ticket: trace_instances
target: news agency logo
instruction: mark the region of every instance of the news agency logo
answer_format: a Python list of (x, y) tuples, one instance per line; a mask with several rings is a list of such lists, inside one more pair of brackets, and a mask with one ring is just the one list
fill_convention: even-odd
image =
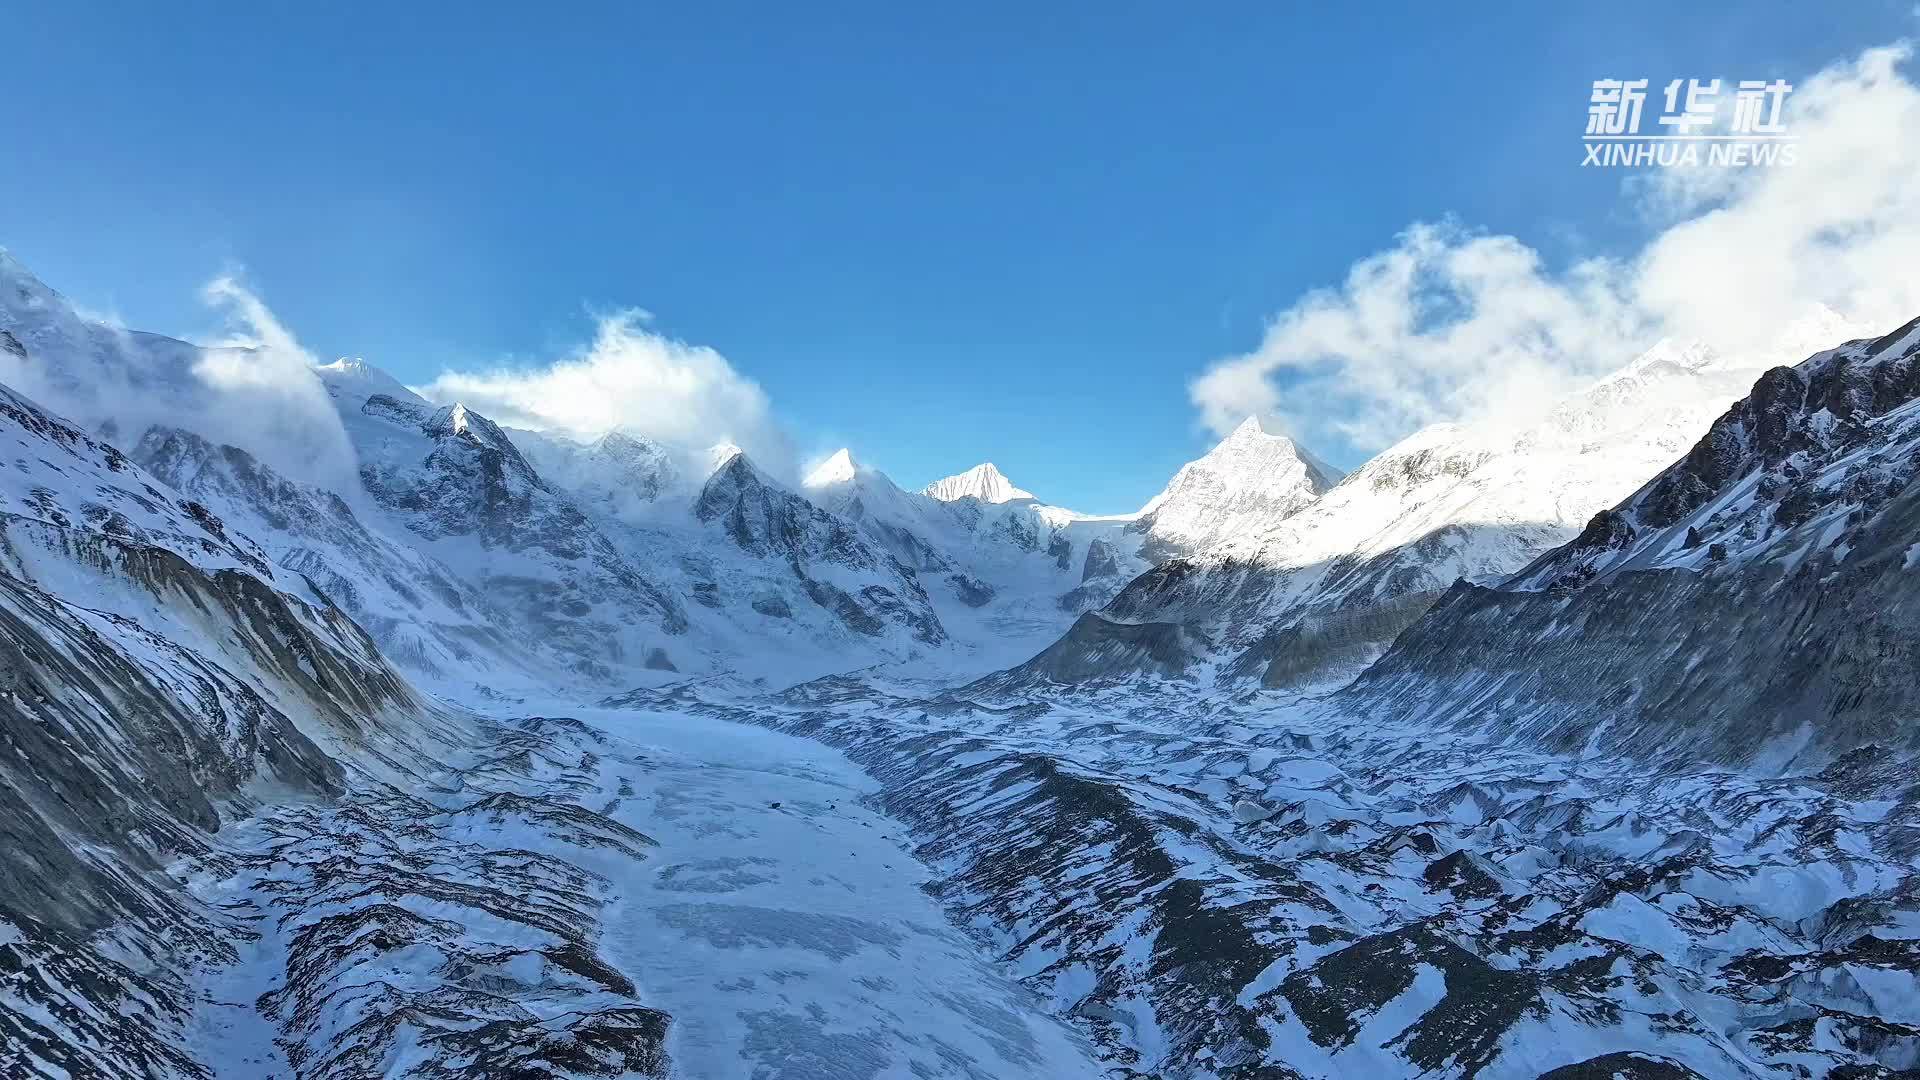
[(1649, 80), (1602, 79), (1593, 81), (1585, 136), (1583, 167), (1785, 166), (1794, 164), (1797, 156), (1796, 136), (1789, 133), (1781, 118), (1783, 103), (1794, 87), (1783, 80), (1738, 82), (1733, 95), (1730, 120), (1722, 131), (1715, 128), (1720, 114), (1721, 80), (1674, 79), (1665, 87), (1664, 104), (1653, 133), (1640, 132)]

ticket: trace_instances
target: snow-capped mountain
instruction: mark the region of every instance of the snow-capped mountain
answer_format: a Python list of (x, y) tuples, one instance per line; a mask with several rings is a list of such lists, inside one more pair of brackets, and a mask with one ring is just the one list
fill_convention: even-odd
[[(0, 732), (10, 750), (0, 765), (9, 840), (0, 850), (0, 1058), (10, 1076), (206, 1078), (216, 1060), (237, 1073), (358, 1076), (435, 1031), (469, 1031), (504, 1019), (497, 994), (463, 991), (458, 962), (482, 958), (567, 1010), (547, 1024), (507, 1023), (528, 1067), (557, 1062), (621, 1028), (620, 993), (544, 982), (535, 958), (545, 940), (589, 940), (591, 911), (557, 922), (553, 884), (503, 875), (533, 854), (488, 847), (478, 830), (435, 820), (483, 791), (445, 792), (429, 779), (482, 738), (483, 727), (420, 698), (341, 609), (282, 590), (295, 583), (262, 555), (269, 549), (113, 448), (17, 394), (0, 391), (0, 439), (11, 451), (0, 481), (5, 558), (0, 568), (0, 621), (6, 626)], [(407, 910), (434, 908), (489, 920), (488, 930), (434, 934)], [(223, 1008), (249, 1013), (242, 1035), (221, 1038)], [(267, 989), (282, 1002), (259, 1014), (240, 995)], [(258, 880), (251, 900), (223, 892), (224, 882)], [(659, 1029), (649, 1045), (634, 1031), (635, 1062), (659, 1051)], [(579, 970), (597, 964), (587, 947), (562, 962)], [(263, 815), (288, 826), (279, 838), (258, 833)], [(522, 817), (521, 808), (500, 807), (495, 822)], [(432, 942), (449, 966), (418, 951)], [(386, 994), (359, 992), (388, 978)]]
[(1514, 588), (1563, 588), (1608, 579), (1633, 570), (1672, 567), (1699, 569), (1711, 562), (1761, 560), (1786, 555), (1796, 560), (1835, 547), (1851, 548), (1854, 531), (1913, 479), (1915, 422), (1905, 408), (1920, 392), (1920, 324), (1910, 324), (1886, 336), (1825, 351), (1792, 368), (1776, 368), (1762, 376), (1748, 396), (1719, 418), (1685, 457), (1619, 506), (1598, 513), (1574, 543), (1551, 553), (1507, 583)]
[(556, 486), (573, 494), (584, 503), (603, 507), (618, 519), (636, 524), (649, 518), (654, 502), (686, 489), (694, 457), (660, 444), (641, 433), (615, 430), (585, 444), (537, 432), (515, 430), (510, 433), (515, 443), (542, 474)]
[(923, 494), (943, 502), (972, 499), (987, 503), (1000, 503), (1035, 499), (1034, 495), (1013, 485), (991, 461), (977, 465), (962, 473), (940, 479), (924, 488)]
[[(1164, 624), (1161, 636), (1187, 643), (1186, 670), (1194, 675), (1204, 659), (1219, 659), (1224, 678), (1260, 678), (1275, 686), (1352, 675), (1457, 579), (1486, 580), (1504, 576), (1574, 535), (1595, 511), (1616, 501), (1683, 451), (1752, 378), (1750, 367), (1720, 360), (1705, 350), (1662, 343), (1623, 369), (1522, 424), (1504, 429), (1440, 425), (1414, 433), (1316, 496), (1308, 464), (1284, 441), (1246, 425), (1211, 456), (1233, 460), (1252, 450), (1278, 454), (1292, 483), (1273, 514), (1253, 514), (1193, 555), (1165, 560), (1133, 581), (1093, 618), (1110, 622)], [(1104, 626), (1084, 622), (1074, 630), (1089, 646), (1113, 633)], [(1125, 679), (1132, 667), (1075, 663), (1072, 668)], [(1046, 665), (1060, 671), (1058, 651)]]
[(568, 497), (541, 478), (501, 427), (459, 404), (436, 407), (414, 396), (370, 395), (355, 408), (356, 393), (339, 395), (341, 418), (360, 460), (360, 479), (365, 493), (390, 520), (400, 523), (426, 554), (458, 568), (526, 628), (573, 660), (583, 674), (597, 674), (659, 652), (671, 656), (670, 642), (690, 628), (685, 602), (630, 556)]
[[(1913, 485), (1920, 439), (1920, 322), (1877, 339), (1856, 341), (1767, 373), (1681, 459), (1615, 506), (1597, 514), (1577, 538), (1493, 587), (1458, 586), (1363, 677), (1353, 691), (1388, 712), (1436, 713), (1448, 722), (1487, 723), (1473, 702), (1498, 696), (1501, 727), (1549, 746), (1583, 746), (1645, 758), (1705, 760), (1750, 767), (1904, 772), (1920, 733), (1907, 721), (1920, 703), (1901, 657), (1915, 646), (1914, 555), (1920, 497)], [(1479, 687), (1469, 699), (1415, 703), (1428, 679), (1456, 676), (1470, 665)], [(1473, 639), (1489, 651), (1470, 660), (1446, 643)]]
[[(986, 498), (972, 493), (946, 498), (933, 493), (946, 480), (920, 493), (905, 492), (881, 472), (862, 466), (843, 448), (810, 472), (806, 493), (824, 508), (852, 522), (925, 578), (929, 592), (943, 608), (943, 618), (974, 656), (994, 661), (988, 666), (1000, 667), (1030, 653), (1066, 628), (1078, 613), (1104, 602), (1147, 563), (1139, 558), (1140, 538), (1128, 530), (1132, 518), (1091, 516), (1048, 505), (1023, 492), (1009, 498)], [(1015, 491), (988, 464), (961, 476), (973, 489), (995, 492)]]
[[(1456, 584), (1351, 685), (1328, 695), (1224, 693), (1178, 679), (1143, 678), (1061, 693), (1030, 680), (987, 679), (956, 691), (845, 677), (794, 688), (776, 708), (685, 693), (674, 706), (807, 733), (845, 747), (887, 782), (887, 808), (914, 823), (945, 875), (941, 895), (1134, 1075), (1263, 1076), (1657, 1077), (1666, 1080), (1899, 1077), (1914, 1066), (1920, 900), (1913, 887), (1920, 805), (1912, 798), (1920, 688), (1903, 659), (1920, 647), (1915, 464), (1920, 437), (1920, 322), (1771, 371), (1659, 475), (1504, 584)], [(1083, 650), (1050, 649), (1031, 665), (1064, 682), (1122, 665), (1147, 674), (1176, 674), (1207, 651), (1189, 625), (1090, 618)], [(1571, 403), (1513, 439), (1537, 451), (1598, 430), (1644, 386), (1683, 387), (1715, 365), (1697, 351), (1661, 351)], [(1347, 483), (1472, 476), (1485, 459), (1433, 438), (1363, 467)]]
[[(705, 484), (693, 508), (698, 520), (719, 527), (740, 550), (785, 563), (812, 603), (833, 613), (855, 632), (875, 636), (898, 628), (926, 645), (941, 645), (947, 635), (913, 571), (888, 553), (873, 546), (851, 524), (761, 476), (743, 452), (732, 456)], [(777, 612), (758, 609), (762, 614), (778, 617)]]
[(1341, 473), (1302, 449), (1286, 436), (1267, 434), (1257, 417), (1250, 417), (1203, 457), (1182, 467), (1165, 488), (1143, 508), (1134, 528), (1145, 535), (1147, 549), (1157, 562), (1160, 558), (1202, 550), (1251, 531), (1264, 529), (1306, 508), (1340, 480)]
[(490, 593), (405, 540), (370, 528), (339, 494), (283, 477), (242, 449), (214, 444), (190, 431), (154, 426), (132, 446), (131, 457), (166, 484), (206, 505), (221, 506), (228, 523), (262, 539), (270, 563), (287, 579), (281, 586), (319, 603), (337, 605), (372, 635), (386, 656), (412, 671), (439, 677), (476, 665), (503, 671), (541, 656), (545, 668), (564, 670), (568, 660), (525, 631), (525, 620), (497, 607)]

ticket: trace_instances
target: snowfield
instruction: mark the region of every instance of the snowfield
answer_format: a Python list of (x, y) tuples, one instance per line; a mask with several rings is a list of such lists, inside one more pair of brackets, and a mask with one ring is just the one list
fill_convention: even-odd
[(613, 886), (604, 949), (619, 965), (637, 973), (644, 998), (676, 1017), (670, 1048), (677, 1075), (704, 1078), (1060, 1077), (1100, 1077), (1090, 1044), (1045, 1010), (1046, 1002), (1013, 980), (980, 946), (957, 930), (924, 888), (937, 876), (914, 856), (906, 826), (865, 805), (879, 785), (841, 754), (817, 742), (755, 727), (672, 712), (593, 710), (574, 712), (631, 747), (605, 759), (608, 797), (628, 786), (613, 816), (656, 839), (646, 868)]
[[(443, 1067), (474, 1056), (463, 1027), (426, 1011), (483, 991), (496, 1023), (547, 1036), (582, 1015), (617, 1018), (610, 1030), (649, 1049), (600, 1058), (613, 1072), (698, 1078), (1102, 1077), (1094, 1047), (955, 926), (925, 889), (935, 875), (911, 853), (904, 826), (867, 805), (878, 784), (824, 744), (736, 722), (669, 712), (590, 709), (559, 719), (500, 719), (505, 741), (438, 775), (418, 801), (388, 793), (349, 798), (346, 807), (288, 807), (229, 831), (220, 857), (180, 867), (199, 901), (248, 928), (237, 961), (205, 970), (187, 1045), (223, 1079), (287, 1074), (350, 1077)], [(521, 881), (508, 899), (488, 891), (503, 872)]]

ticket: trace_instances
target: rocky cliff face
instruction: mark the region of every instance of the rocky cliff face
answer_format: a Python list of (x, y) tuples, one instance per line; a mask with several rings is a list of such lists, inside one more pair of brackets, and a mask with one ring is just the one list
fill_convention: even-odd
[[(1824, 352), (1795, 367), (1770, 370), (1684, 457), (1613, 509), (1601, 511), (1578, 537), (1492, 589), (1460, 585), (1350, 691), (1369, 707), (1503, 730), (1567, 750), (1593, 748), (1661, 761), (1706, 760), (1750, 767), (1821, 769), (1872, 751), (1904, 761), (1918, 743), (1909, 719), (1920, 707), (1920, 689), (1904, 674), (1920, 640), (1911, 552), (1920, 522), (1920, 496), (1913, 483), (1920, 438), (1920, 327), (1912, 323), (1884, 337)], [(1473, 693), (1438, 699), (1425, 686), (1472, 685)], [(1471, 657), (1456, 642), (1473, 642)]]
[[(0, 482), (0, 768), (0, 1061), (13, 1076), (204, 1078), (224, 1070), (317, 1079), (370, 1076), (663, 1075), (667, 1017), (635, 1001), (632, 981), (595, 956), (597, 876), (579, 864), (607, 852), (642, 859), (647, 839), (568, 801), (549, 767), (580, 761), (579, 732), (531, 724), (504, 730), (429, 703), (386, 663), (373, 640), (323, 596), (288, 593), (298, 575), (266, 560), (264, 546), (124, 455), (10, 391), (0, 390), (0, 440), (14, 451)], [(142, 448), (167, 469), (194, 468), (209, 490), (240, 482), (280, 496), (273, 505), (308, 512), (312, 493), (196, 441), (160, 434)], [(306, 523), (333, 541), (366, 542), (341, 514)], [(556, 1007), (550, 1014), (516, 1003), (538, 999)]]
[(707, 481), (693, 507), (698, 520), (719, 528), (741, 551), (778, 560), (788, 567), (810, 601), (833, 613), (853, 632), (876, 637), (892, 626), (902, 628), (917, 641), (937, 646), (947, 635), (913, 571), (874, 545), (850, 523), (762, 477), (743, 454), (736, 454)]
[(338, 606), (372, 635), (386, 657), (414, 671), (443, 676), (476, 665), (495, 668), (532, 662), (561, 671), (568, 661), (518, 630), (517, 621), (488, 595), (451, 568), (402, 541), (372, 527), (337, 493), (288, 479), (237, 447), (215, 445), (194, 433), (155, 426), (132, 449), (132, 458), (169, 486), (207, 505), (221, 506), (230, 524), (260, 538), (286, 588)]
[(460, 405), (437, 408), (377, 393), (364, 401), (348, 429), (361, 453), (360, 478), (369, 498), (417, 537), (423, 551), (456, 568), (511, 616), (513, 622), (571, 658), (580, 674), (593, 676), (671, 643), (690, 626), (682, 600), (642, 568), (566, 494), (550, 487), (497, 425)]

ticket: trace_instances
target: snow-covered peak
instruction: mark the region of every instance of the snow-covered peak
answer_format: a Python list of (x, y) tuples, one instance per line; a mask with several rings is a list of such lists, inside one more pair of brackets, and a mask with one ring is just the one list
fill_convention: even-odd
[(1033, 494), (1015, 486), (990, 461), (976, 466), (963, 473), (941, 479), (923, 489), (924, 494), (939, 501), (948, 502), (969, 498), (988, 503), (1004, 503), (1019, 500), (1032, 500), (1036, 498)]
[(1608, 377), (1614, 379), (1634, 376), (1663, 365), (1690, 371), (1696, 371), (1712, 364), (1720, 357), (1710, 345), (1696, 341), (1679, 342), (1669, 338), (1662, 338), (1624, 368)]
[(1216, 473), (1233, 477), (1243, 482), (1293, 487), (1303, 484), (1317, 493), (1335, 485), (1343, 474), (1318, 458), (1286, 436), (1267, 432), (1258, 416), (1250, 416), (1204, 456), (1188, 467), (1203, 466)]
[(803, 486), (809, 489), (829, 487), (848, 483), (855, 479), (858, 467), (847, 448), (841, 448), (810, 472), (803, 481)]
[(723, 442), (713, 446), (706, 451), (706, 456), (709, 476), (721, 470), (735, 458), (745, 455), (743, 449), (735, 443)]
[(1920, 398), (1920, 318), (1886, 335), (1818, 352), (1793, 367), (1775, 367), (1761, 375), (1749, 394), (1723, 413), (1690, 451), (1623, 502), (1593, 517), (1575, 542), (1547, 554), (1510, 580), (1511, 587), (1531, 590), (1608, 580), (1628, 570), (1683, 567), (1699, 570), (1719, 563), (1787, 554), (1790, 565), (1815, 550), (1852, 548), (1859, 532), (1911, 481), (1920, 427), (1914, 405)]
[(376, 395), (384, 395), (403, 402), (424, 401), (420, 397), (383, 370), (359, 358), (343, 358), (327, 364), (314, 365), (313, 371), (335, 400), (358, 404)]
[(1257, 415), (1249, 415), (1222, 441), (1221, 446), (1246, 442), (1269, 436)]
[(1338, 482), (1342, 474), (1299, 447), (1289, 437), (1267, 433), (1257, 417), (1249, 417), (1204, 456), (1180, 468), (1167, 487), (1142, 510), (1144, 526), (1154, 541), (1176, 549), (1193, 550), (1233, 534), (1266, 528), (1307, 506)]

